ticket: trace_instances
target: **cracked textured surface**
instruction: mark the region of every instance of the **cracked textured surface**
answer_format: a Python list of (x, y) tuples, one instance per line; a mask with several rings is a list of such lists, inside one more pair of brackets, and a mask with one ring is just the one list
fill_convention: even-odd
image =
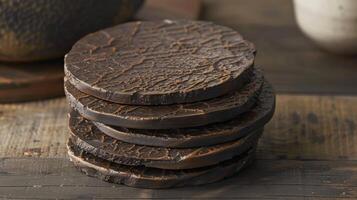
[(178, 149), (174, 148), (155, 147), (142, 145), (137, 145), (120, 141), (106, 135), (99, 130), (91, 121), (87, 120), (74, 111), (70, 112), (69, 128), (70, 126), (71, 141), (79, 148), (96, 156), (109, 161), (121, 164), (136, 166), (142, 166), (166, 169), (187, 169), (213, 165), (231, 158), (242, 153), (255, 143), (257, 142), (263, 131), (262, 127), (247, 135), (247, 136), (231, 142), (206, 147)]
[(132, 22), (120, 25), (88, 35), (77, 42), (65, 58), (65, 72), (68, 79), (75, 87), (84, 92), (102, 99), (122, 104), (141, 105), (158, 105), (178, 103), (185, 103), (205, 100), (225, 94), (230, 91), (241, 87), (249, 73), (249, 68), (253, 66), (255, 54), (255, 48), (253, 44), (243, 39), (241, 35), (231, 28), (217, 25), (210, 22), (181, 20), (177, 21), (164, 20), (153, 22)]
[(231, 176), (250, 164), (254, 160), (255, 146), (254, 146), (246, 152), (227, 161), (212, 166), (193, 169), (179, 170), (170, 170), (150, 168), (139, 166), (131, 166), (118, 164), (106, 161), (77, 148), (69, 141), (67, 148), (68, 148), (68, 154), (70, 159), (78, 169), (87, 175), (98, 178), (104, 181), (118, 184), (122, 184), (133, 187), (148, 188), (167, 188), (187, 186), (200, 185), (215, 182)]
[(243, 137), (250, 132), (260, 127), (263, 127), (273, 116), (275, 109), (275, 95), (272, 88), (269, 83), (265, 82), (255, 107), (239, 116), (229, 121), (198, 127), (175, 129), (150, 130), (142, 129), (134, 129), (111, 126), (97, 122), (93, 122), (102, 132), (112, 137), (125, 142), (143, 145), (167, 147), (184, 148), (206, 146), (231, 141)]
[(111, 125), (131, 128), (146, 129), (161, 129), (180, 128), (200, 126), (212, 123), (229, 120), (253, 107), (260, 92), (264, 79), (262, 73), (258, 70), (253, 70), (251, 80), (246, 84), (241, 89), (220, 97), (215, 98), (205, 101), (192, 103), (154, 106), (140, 106), (126, 105), (114, 103), (100, 99), (77, 90), (77, 89), (66, 80), (65, 87), (66, 96), (72, 107), (79, 111), (81, 115), (91, 120), (100, 122)]

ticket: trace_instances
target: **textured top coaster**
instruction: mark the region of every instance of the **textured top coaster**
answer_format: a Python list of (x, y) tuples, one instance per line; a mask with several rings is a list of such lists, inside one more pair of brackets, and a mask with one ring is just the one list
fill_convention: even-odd
[(255, 103), (262, 86), (264, 79), (262, 73), (255, 69), (249, 83), (245, 84), (241, 89), (226, 95), (205, 101), (192, 103), (155, 106), (138, 106), (118, 104), (99, 99), (79, 91), (66, 80), (65, 91), (68, 99), (72, 107), (79, 111), (81, 115), (88, 119), (111, 125), (131, 128), (146, 129), (165, 129), (189, 127), (199, 126), (217, 122), (229, 120), (242, 113), (249, 110)]
[(154, 147), (141, 145), (137, 145), (123, 142), (110, 137), (101, 132), (91, 121), (87, 120), (75, 112), (71, 112), (70, 117), (69, 124), (71, 136), (71, 141), (80, 149), (106, 160), (120, 164), (137, 166), (144, 165), (144, 166), (165, 169), (187, 169), (207, 166), (216, 164), (223, 161), (228, 160), (246, 151), (254, 144), (255, 144), (262, 133), (262, 130), (258, 130), (238, 140), (230, 142), (207, 147), (192, 148), (178, 149), (172, 148)]
[(255, 146), (248, 150), (248, 151), (229, 160), (212, 166), (185, 170), (172, 170), (158, 169), (139, 166), (134, 167), (132, 166), (122, 165), (104, 160), (94, 156), (77, 148), (70, 141), (68, 144), (68, 154), (71, 160), (81, 171), (90, 176), (96, 177), (105, 181), (121, 184), (133, 187), (150, 188), (166, 188), (188, 186), (198, 185), (210, 183), (220, 180), (226, 177), (230, 177), (237, 172), (251, 163), (254, 158)]
[(255, 50), (254, 45), (245, 40), (235, 31), (227, 27), (216, 25), (210, 22), (181, 20), (177, 21), (164, 20), (155, 22), (131, 22), (90, 34), (78, 41), (65, 58), (65, 72), (68, 79), (76, 88), (88, 94), (110, 101), (123, 104), (138, 105), (158, 105), (194, 102), (213, 98), (225, 94), (230, 91), (241, 87), (248, 75), (248, 69), (254, 64)]
[(275, 95), (269, 83), (265, 82), (255, 107), (248, 111), (229, 121), (225, 122), (217, 123), (204, 126), (188, 128), (176, 129), (148, 130), (144, 129), (134, 129), (111, 126), (97, 122), (93, 122), (102, 132), (112, 137), (125, 142), (143, 145), (180, 148), (185, 148), (206, 146), (235, 140), (243, 137), (250, 132), (264, 126), (273, 116), (275, 108)]

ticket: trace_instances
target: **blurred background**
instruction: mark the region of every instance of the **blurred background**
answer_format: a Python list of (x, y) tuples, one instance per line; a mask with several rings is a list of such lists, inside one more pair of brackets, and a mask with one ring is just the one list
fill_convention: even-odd
[[(352, 94), (357, 94), (357, 57), (352, 55), (344, 55), (343, 50), (337, 53), (331, 53), (331, 50), (322, 49), (316, 42), (302, 32), (297, 23), (295, 16), (293, 2), (289, 0), (225, 0), (221, 1), (205, 0), (203, 2), (202, 19), (209, 20), (232, 27), (242, 33), (242, 35), (256, 44), (258, 50), (258, 54), (256, 64), (262, 67), (265, 71), (267, 77), (273, 84), (278, 92), (295, 93)], [(317, 18), (308, 16), (312, 26), (326, 25), (323, 27), (317, 27), (323, 30), (336, 32), (331, 34), (338, 35), (341, 29), (334, 27), (326, 27), (328, 22), (324, 19), (334, 20), (338, 23), (351, 22), (351, 17), (344, 20), (338, 18), (321, 12), (320, 10), (308, 7), (311, 1), (301, 1), (303, 8), (307, 7), (307, 13), (316, 12)], [(357, 29), (352, 29), (357, 27), (357, 19), (356, 15), (351, 26), (341, 30), (352, 34), (355, 40), (350, 42), (356, 47), (357, 41)], [(318, 7), (325, 10), (324, 5), (332, 1), (319, 1)], [(356, 13), (356, 6), (347, 5)], [(353, 51), (357, 55), (357, 47)], [(341, 4), (343, 1), (333, 1)], [(345, 38), (341, 38), (341, 43)], [(297, 12), (305, 12), (300, 10)]]

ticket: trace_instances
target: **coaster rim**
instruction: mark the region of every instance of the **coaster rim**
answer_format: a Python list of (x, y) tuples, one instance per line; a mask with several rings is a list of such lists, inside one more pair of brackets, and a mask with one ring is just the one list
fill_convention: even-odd
[(212, 165), (222, 161), (227, 160), (245, 151), (250, 146), (258, 141), (263, 132), (263, 128), (258, 128), (244, 137), (230, 142), (217, 144), (212, 146), (192, 148), (175, 148), (157, 147), (141, 145), (136, 145), (131, 143), (127, 143), (110, 137), (101, 132), (91, 121), (87, 120), (80, 115), (76, 116), (71, 115), (69, 123), (70, 140), (79, 148), (96, 156), (109, 161), (121, 164), (136, 166), (142, 165), (148, 167), (167, 169), (185, 169), (194, 168)]
[[(121, 184), (132, 187), (159, 189), (160, 188), (168, 188), (201, 185), (220, 181), (237, 173), (252, 163), (255, 158), (256, 143), (248, 151), (227, 161), (211, 166), (196, 169), (180, 170), (152, 169), (156, 171), (163, 171), (159, 174), (167, 175), (165, 172), (172, 171), (168, 176), (164, 178), (161, 176), (146, 175), (152, 168), (141, 167), (141, 169), (131, 168), (137, 170), (126, 170), (128, 171), (118, 170), (122, 165), (99, 159), (91, 155), (95, 160), (97, 162), (103, 162), (101, 166), (88, 160), (89, 153), (85, 153), (85, 156), (77, 155), (73, 150), (73, 145), (72, 148), (69, 140), (67, 146), (67, 152), (70, 160), (74, 165), (75, 167), (88, 176), (97, 178), (104, 181), (116, 184)], [(174, 176), (171, 173), (175, 174), (177, 170), (178, 175)], [(142, 174), (138, 173), (142, 169)], [(190, 173), (194, 175), (187, 175)], [(186, 172), (187, 174), (181, 175)], [(218, 173), (221, 176), (217, 176)]]
[[(106, 101), (87, 94), (82, 92), (69, 83), (65, 81), (65, 93), (71, 107), (78, 111), (84, 117), (93, 121), (97, 121), (105, 124), (129, 128), (144, 129), (163, 129), (182, 128), (202, 126), (208, 124), (221, 122), (229, 120), (249, 110), (255, 103), (261, 91), (265, 80), (262, 72), (257, 67), (254, 71), (254, 76), (251, 77), (249, 83), (245, 84), (240, 90), (234, 91), (226, 95), (205, 101), (185, 104), (154, 106), (141, 106), (123, 105)], [(146, 113), (147, 116), (140, 116), (141, 113)], [(225, 106), (221, 104), (226, 103)]]
[[(126, 142), (141, 145), (178, 148), (187, 148), (212, 145), (231, 141), (243, 137), (257, 127), (261, 127), (270, 121), (274, 114), (275, 108), (275, 96), (272, 88), (269, 83), (265, 81), (257, 102), (253, 109), (244, 113), (229, 121), (199, 127), (175, 129), (152, 130), (138, 129), (134, 129), (110, 126), (99, 122), (93, 122), (97, 127), (100, 130), (105, 134), (113, 138)], [(180, 133), (180, 137), (176, 136)]]

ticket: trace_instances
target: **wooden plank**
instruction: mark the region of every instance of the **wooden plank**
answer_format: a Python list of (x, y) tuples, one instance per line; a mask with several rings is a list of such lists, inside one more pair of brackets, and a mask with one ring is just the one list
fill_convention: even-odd
[(119, 185), (115, 185), (103, 182), (86, 176), (77, 171), (67, 159), (53, 158), (5, 158), (0, 161), (0, 198), (19, 198), (52, 199), (59, 198), (63, 199), (82, 198), (87, 199), (92, 198), (115, 199), (188, 199), (261, 199), (353, 199), (357, 198), (357, 178), (356, 174), (357, 166), (357, 161), (304, 161), (282, 160), (258, 160), (250, 167), (243, 171), (238, 175), (220, 182), (199, 187), (192, 187), (164, 190), (137, 189)]
[(330, 96), (312, 96), (290, 95), (279, 95), (277, 99), (277, 105), (276, 112), (272, 121), (267, 125), (266, 130), (259, 144), (259, 157), (270, 158), (307, 159), (316, 159), (320, 160), (327, 159), (342, 159), (357, 160), (357, 124), (357, 114), (356, 97)]
[[(259, 150), (259, 158), (265, 158), (310, 159), (340, 159), (357, 160), (357, 124), (357, 97), (339, 96), (315, 96), (293, 95), (278, 95), (276, 112), (272, 121), (267, 125), (265, 133), (260, 141)], [(65, 143), (68, 135), (67, 120), (67, 105), (64, 98), (38, 102), (15, 104), (8, 104), (0, 105), (0, 139), (2, 143), (0, 146), (0, 157), (36, 157), (61, 158), (65, 157), (66, 153)]]
[(295, 22), (293, 9), (291, 1), (285, 0), (253, 0), (249, 1), (241, 0), (225, 0), (221, 1), (207, 0), (203, 3), (205, 3), (203, 18), (221, 24), (229, 26), (239, 31), (247, 38), (255, 43), (258, 50), (258, 54), (256, 64), (263, 67), (269, 80), (271, 81), (279, 92), (291, 93), (330, 94), (357, 94), (357, 81), (356, 77), (357, 71), (357, 57), (346, 57), (334, 55), (321, 50), (302, 34)]
[(0, 139), (1, 143), (0, 148), (0, 157), (64, 157), (66, 154), (65, 146), (67, 137), (67, 104), (64, 98), (59, 98), (50, 100), (15, 104), (0, 104)]

